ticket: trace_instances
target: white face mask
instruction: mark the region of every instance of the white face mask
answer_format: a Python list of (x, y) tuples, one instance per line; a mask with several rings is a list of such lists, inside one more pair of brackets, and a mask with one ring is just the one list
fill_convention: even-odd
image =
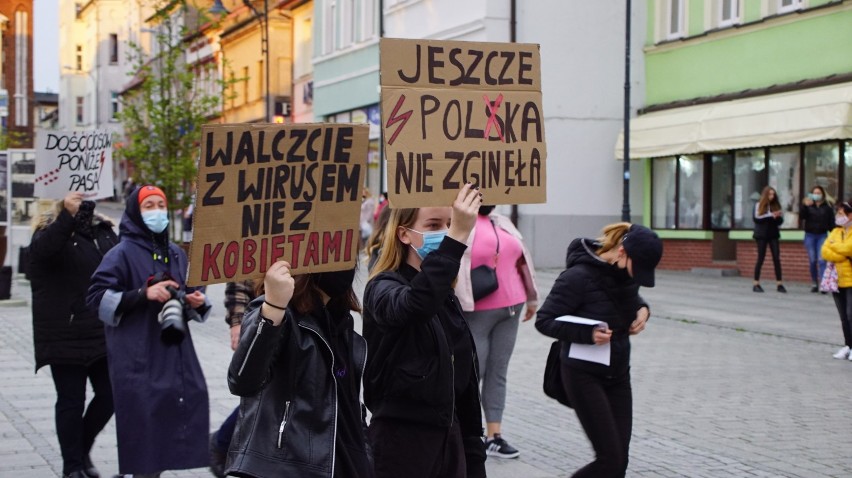
[(839, 215), (835, 217), (835, 224), (838, 226), (845, 226), (849, 221), (849, 220), (848, 216), (844, 215)]

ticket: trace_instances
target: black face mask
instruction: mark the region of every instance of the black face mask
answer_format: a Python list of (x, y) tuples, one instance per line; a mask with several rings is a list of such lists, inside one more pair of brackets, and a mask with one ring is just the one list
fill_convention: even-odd
[(479, 209), (478, 214), (481, 216), (486, 216), (490, 214), (495, 208), (496, 206), (491, 205), (493, 206), (480, 206)]
[(355, 273), (355, 268), (349, 270), (319, 273), (315, 274), (315, 283), (323, 292), (333, 299), (342, 297), (351, 288)]

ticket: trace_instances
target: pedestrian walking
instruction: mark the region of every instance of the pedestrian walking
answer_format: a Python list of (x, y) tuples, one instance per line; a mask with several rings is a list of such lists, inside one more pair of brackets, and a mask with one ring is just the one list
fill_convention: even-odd
[(169, 221), (165, 194), (158, 187), (147, 185), (136, 190), (128, 197), (120, 225), (121, 240), (118, 245), (108, 252), (93, 276), (87, 299), (90, 306), (98, 308), (100, 318), (105, 324), (110, 377), (113, 389), (120, 473), (146, 477), (159, 476), (162, 471), (204, 467), (208, 465), (207, 444), (209, 429), (209, 409), (206, 383), (194, 348), (189, 326), (189, 321), (205, 321), (211, 307), (201, 290), (186, 286), (187, 257), (181, 248), (169, 241), (167, 225)]
[(371, 191), (366, 187), (362, 187), (362, 201), (360, 211), (359, 225), (360, 233), (360, 248), (364, 248), (368, 240), (373, 233), (374, 229), (374, 213), (377, 206), (375, 198), (373, 198)]
[[(662, 242), (656, 234), (643, 226), (626, 223), (617, 223), (605, 227), (600, 239), (575, 239), (568, 248), (566, 268), (558, 277), (544, 303), (537, 313), (536, 327), (542, 334), (561, 340), (561, 375), (566, 394), (596, 454), (595, 460), (577, 471), (573, 476), (601, 478), (625, 476), (629, 458), (629, 448), (632, 432), (632, 392), (630, 374), (630, 337), (643, 331), (649, 317), (649, 307), (638, 293), (639, 286), (654, 287), (654, 270), (662, 255)], [(609, 364), (583, 360), (575, 353), (578, 344), (610, 347)], [(596, 326), (557, 320), (565, 315), (600, 321)]]
[[(231, 349), (235, 351), (239, 343), (243, 317), (251, 301), (256, 298), (254, 280), (243, 280), (245, 281), (230, 282), (226, 283), (224, 304), (226, 311), (225, 320), (229, 324)], [(218, 430), (210, 434), (209, 443), (210, 469), (211, 473), (218, 478), (224, 478), (227, 454), (239, 414), (239, 406), (237, 406), (223, 422)]]
[(757, 259), (754, 272), (753, 292), (761, 293), (765, 291), (760, 284), (761, 271), (765, 257), (767, 245), (770, 249), (772, 256), (777, 284), (776, 283), (777, 292), (787, 293), (782, 281), (782, 274), (779, 243), (780, 235), (779, 227), (783, 222), (783, 212), (774, 187), (766, 186), (763, 190), (754, 211), (754, 229), (753, 236), (757, 245)]
[(834, 209), (828, 200), (823, 186), (815, 185), (808, 197), (804, 198), (799, 213), (799, 217), (802, 222), (805, 233), (804, 244), (808, 255), (809, 269), (813, 284), (811, 289), (812, 293), (819, 292), (819, 283), (824, 273), (826, 264), (821, 255), (821, 249), (829, 231), (835, 227), (834, 216)]
[(373, 470), (368, 451), (363, 410), (360, 400), (360, 385), (367, 357), (366, 342), (353, 328), (352, 310), (360, 311), (360, 305), (352, 287), (355, 270), (306, 274), (291, 277), (288, 262), (280, 261), (272, 265), (263, 278), (265, 295), (256, 298), (243, 320), (241, 338), (228, 372), (228, 381), (231, 392), (242, 397), (239, 418), (229, 452), (227, 473), (237, 476), (260, 477), (290, 476), (304, 478), (373, 478)]
[[(103, 325), (98, 319), (96, 308), (88, 307), (85, 299), (91, 276), (106, 253), (119, 242), (108, 219), (95, 213), (96, 202), (84, 200), (81, 192), (70, 192), (50, 211), (37, 218), (29, 248), (30, 260), (28, 271), (32, 293), (33, 334), (36, 371), (49, 364), (57, 395), (55, 410), (56, 431), (63, 461), (62, 476), (71, 478), (100, 477), (90, 458), (90, 452), (97, 436), (113, 415), (113, 400), (107, 365), (107, 355)], [(86, 407), (87, 381), (91, 384), (94, 394)]]
[(852, 355), (849, 350), (852, 346), (852, 229), (852, 203), (846, 201), (836, 205), (835, 225), (839, 226), (833, 229), (824, 243), (821, 251), (823, 259), (834, 263), (836, 268), (838, 291), (832, 294), (839, 314), (844, 341), (844, 345), (832, 356), (837, 359), (847, 359), (852, 360)]
[(367, 242), (364, 248), (367, 261), (367, 269), (369, 274), (378, 258), (384, 241), (385, 232), (390, 215), (391, 209), (390, 207), (385, 207), (380, 213), (375, 225), (374, 230)]
[(480, 192), (467, 183), (461, 190), (451, 207), (427, 207), (416, 209), (395, 209), (391, 211), (383, 247), (372, 271), (364, 293), (364, 334), (370, 349), (364, 388), (365, 401), (372, 414), (369, 431), (377, 477), (382, 478), (476, 478), (485, 476), (485, 454), (482, 429), (475, 346), (452, 287), (458, 275), (460, 261), (482, 199)]
[[(462, 257), (459, 276), (455, 291), (476, 345), (481, 383), (481, 396), (486, 424), (486, 454), (500, 458), (517, 458), (521, 453), (503, 438), (501, 426), (506, 397), (508, 365), (514, 348), (520, 320), (528, 321), (534, 316), (537, 305), (538, 295), (534, 280), (535, 274), (531, 255), (523, 243), (521, 234), (514, 226), (509, 218), (494, 212), (495, 206), (481, 206), (473, 229), (468, 240), (469, 246)], [(492, 269), (496, 278), (495, 289), (483, 297), (477, 298), (477, 284), (473, 283), (471, 271), (479, 268)]]

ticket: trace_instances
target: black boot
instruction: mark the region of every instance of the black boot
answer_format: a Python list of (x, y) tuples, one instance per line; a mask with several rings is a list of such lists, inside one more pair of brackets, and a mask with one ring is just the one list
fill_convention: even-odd
[(87, 455), (84, 460), (84, 472), (88, 478), (100, 478), (100, 474), (93, 464), (89, 455)]
[(87, 478), (87, 474), (82, 470), (78, 470), (80, 471), (75, 471), (68, 474), (63, 474), (63, 478)]

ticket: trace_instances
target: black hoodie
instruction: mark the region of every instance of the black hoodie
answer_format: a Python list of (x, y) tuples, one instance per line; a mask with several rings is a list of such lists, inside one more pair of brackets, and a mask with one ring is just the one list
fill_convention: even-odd
[[(601, 245), (590, 239), (575, 239), (568, 248), (565, 270), (560, 274), (541, 308), (537, 311), (536, 328), (543, 334), (563, 341), (562, 360), (564, 364), (598, 374), (609, 376), (625, 373), (629, 370), (630, 355), (629, 328), (639, 309), (648, 306), (638, 293), (638, 286), (625, 270), (605, 262), (595, 252)], [(592, 344), (593, 326), (556, 321), (555, 319), (565, 315), (569, 315), (602, 321), (612, 330), (610, 366), (568, 357), (571, 343)]]

